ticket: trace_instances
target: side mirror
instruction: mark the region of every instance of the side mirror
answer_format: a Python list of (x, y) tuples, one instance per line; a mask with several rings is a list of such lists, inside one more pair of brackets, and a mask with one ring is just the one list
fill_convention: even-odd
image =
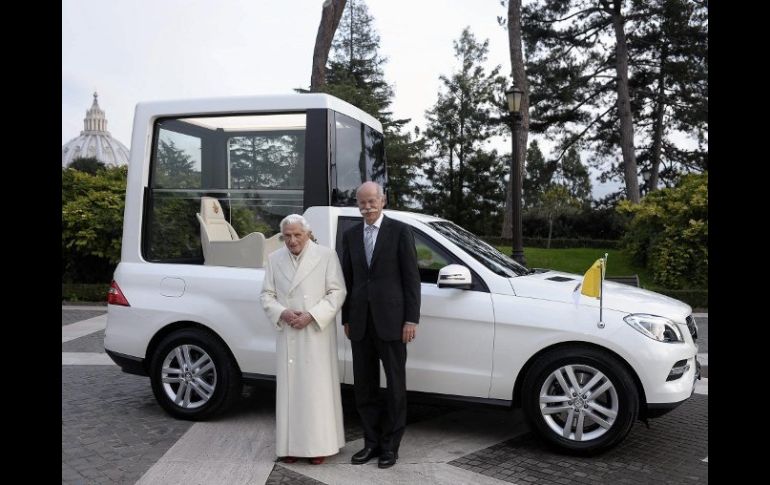
[(450, 264), (440, 269), (437, 282), (438, 288), (447, 288), (468, 289), (472, 289), (472, 280), (470, 271), (467, 267), (456, 264)]

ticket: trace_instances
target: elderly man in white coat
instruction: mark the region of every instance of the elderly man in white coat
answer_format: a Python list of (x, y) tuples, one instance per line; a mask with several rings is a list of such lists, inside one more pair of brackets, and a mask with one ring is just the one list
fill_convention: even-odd
[(280, 227), (285, 247), (274, 251), (269, 257), (260, 299), (266, 314), (278, 332), (276, 347), (277, 362), (276, 371), (276, 454), (282, 461), (292, 463), (299, 457), (309, 457), (312, 464), (321, 464), (326, 456), (337, 454), (345, 444), (339, 377), (335, 319), (346, 297), (345, 284), (337, 255), (333, 250), (316, 244), (310, 238), (310, 226), (301, 215), (293, 214), (281, 220)]

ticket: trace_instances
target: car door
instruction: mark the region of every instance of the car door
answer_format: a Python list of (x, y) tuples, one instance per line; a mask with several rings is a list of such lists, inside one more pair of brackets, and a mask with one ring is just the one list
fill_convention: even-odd
[(423, 231), (413, 229), (421, 278), (421, 317), (415, 340), (408, 345), (408, 355), (406, 368), (408, 389), (425, 392), (478, 397), (487, 397), (491, 378), (494, 329), (494, 316), (491, 295), (477, 274), (473, 273), (474, 285), (472, 289), (438, 288), (437, 281), (439, 269), (449, 264), (463, 264)]
[[(474, 289), (468, 290), (437, 288), (438, 270), (446, 264), (463, 264), (421, 230), (413, 228), (421, 279), (421, 315), (416, 339), (408, 345), (406, 369), (408, 390), (416, 391), (487, 398), (491, 378), (494, 329), (494, 317), (490, 293), (478, 276), (474, 273)], [(343, 363), (345, 368), (343, 382), (353, 384), (352, 358), (349, 342), (345, 338)], [(338, 224), (337, 251), (341, 258), (341, 234), (361, 218), (340, 217)], [(387, 384), (382, 366), (380, 381), (383, 387)]]

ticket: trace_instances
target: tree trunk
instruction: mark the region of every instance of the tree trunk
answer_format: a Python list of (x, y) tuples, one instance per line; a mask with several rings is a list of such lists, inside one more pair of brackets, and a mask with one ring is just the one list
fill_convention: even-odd
[(628, 53), (624, 28), (624, 19), (620, 11), (621, 0), (614, 0), (612, 12), (613, 25), (616, 39), (616, 59), (617, 89), (618, 97), (617, 102), (620, 125), (620, 140), (623, 159), (627, 198), (633, 203), (639, 203), (640, 199), (634, 143), (634, 131), (629, 92), (628, 79)]
[[(523, 181), (524, 165), (526, 157), (529, 121), (529, 91), (523, 56), (521, 24), (521, 0), (509, 0), (508, 9), (508, 23), (509, 47), (514, 85), (523, 91), (521, 103), (521, 126), (518, 139), (518, 158), (512, 153), (513, 160), (519, 160), (518, 169), (523, 176), (519, 179)], [(513, 178), (511, 173), (508, 182), (503, 224), (501, 237), (512, 238), (512, 212), (513, 208), (512, 193), (512, 182)], [(518, 206), (520, 211), (522, 206), (521, 201)]]
[(657, 191), (662, 147), (662, 142), (664, 131), (663, 127), (665, 108), (665, 63), (668, 52), (667, 46), (665, 44), (661, 51), (660, 69), (658, 83), (658, 90), (655, 110), (656, 108), (653, 131), (653, 138), (651, 158), (651, 163), (648, 192)]
[(322, 16), (319, 25), (314, 49), (310, 88), (310, 92), (320, 92), (326, 83), (325, 70), (326, 64), (333, 39), (345, 7), (346, 0), (326, 0), (323, 5), (322, 10)]
[(549, 217), (549, 229), (547, 241), (546, 249), (550, 249), (550, 246), (552, 234), (553, 221), (553, 217)]

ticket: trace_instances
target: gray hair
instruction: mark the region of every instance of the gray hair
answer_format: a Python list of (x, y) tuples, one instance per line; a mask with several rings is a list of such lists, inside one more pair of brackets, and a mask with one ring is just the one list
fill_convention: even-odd
[(369, 181), (361, 184), (356, 190), (356, 197), (358, 197), (359, 193), (361, 190), (364, 184), (369, 183), (371, 183), (375, 185), (377, 189), (377, 195), (382, 198), (385, 198), (385, 194), (383, 188), (379, 183), (371, 181)]
[(282, 233), (286, 225), (300, 224), (304, 232), (310, 232), (311, 229), (309, 224), (305, 218), (301, 215), (297, 214), (290, 214), (283, 219), (280, 223), (280, 230)]

